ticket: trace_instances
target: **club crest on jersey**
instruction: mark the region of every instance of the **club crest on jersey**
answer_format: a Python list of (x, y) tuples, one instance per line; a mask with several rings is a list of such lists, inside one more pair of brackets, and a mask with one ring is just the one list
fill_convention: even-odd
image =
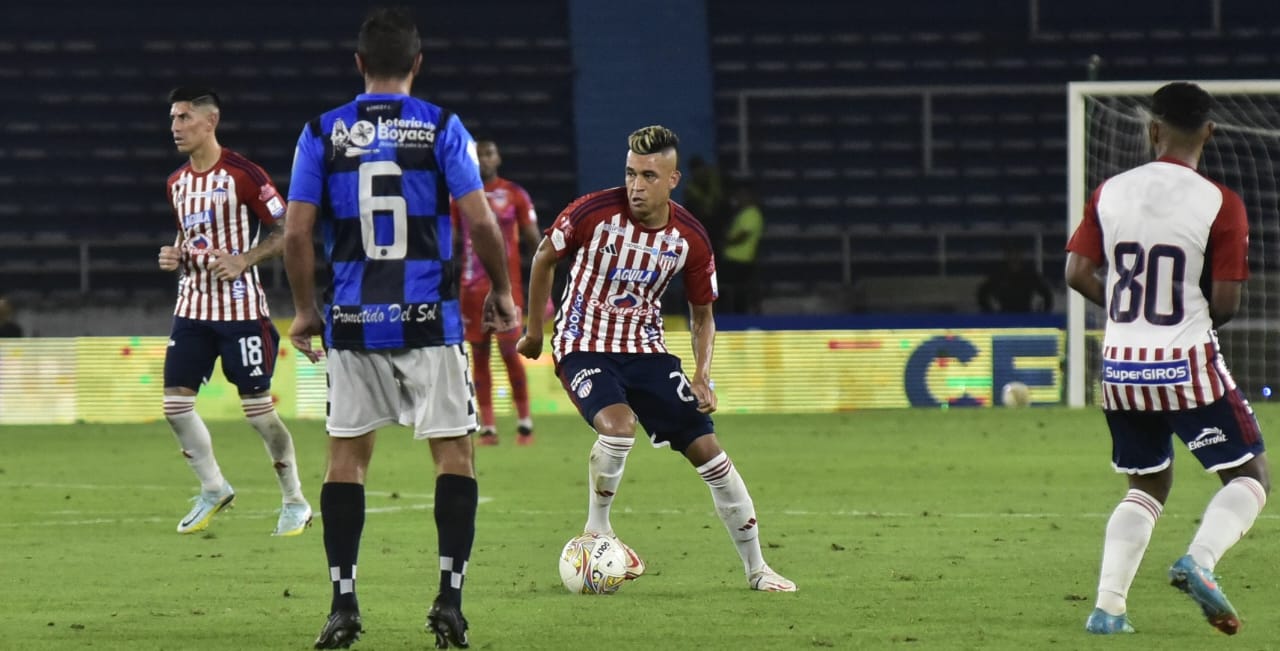
[(192, 251), (197, 252), (207, 252), (211, 247), (211, 243), (208, 237), (203, 234), (197, 234), (187, 239), (187, 248)]
[(663, 251), (659, 256), (658, 261), (659, 267), (665, 270), (671, 270), (676, 266), (679, 260), (679, 255), (672, 251)]
[(216, 205), (221, 206), (226, 204), (229, 199), (229, 193), (227, 189), (223, 188), (215, 188), (209, 192), (210, 200)]

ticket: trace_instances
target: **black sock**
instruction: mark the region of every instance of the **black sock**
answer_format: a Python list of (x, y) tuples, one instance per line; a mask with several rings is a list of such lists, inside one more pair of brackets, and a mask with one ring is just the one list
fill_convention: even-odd
[(358, 609), (355, 591), (356, 567), (360, 541), (365, 517), (365, 497), (364, 486), (360, 484), (328, 482), (322, 485), (320, 502), (323, 525), (323, 537), (333, 588), (331, 611)]
[(478, 489), (476, 479), (459, 475), (444, 474), (437, 477), (436, 484), (434, 512), (438, 538), (440, 562), (440, 578), (439, 599), (451, 604), (461, 607), (462, 586), (475, 535), (475, 521), (478, 498)]

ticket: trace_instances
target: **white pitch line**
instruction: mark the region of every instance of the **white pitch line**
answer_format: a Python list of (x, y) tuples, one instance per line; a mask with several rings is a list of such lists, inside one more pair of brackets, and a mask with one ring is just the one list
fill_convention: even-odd
[[(60, 483), (20, 482), (0, 482), (0, 489), (9, 488), (31, 488), (65, 490), (132, 490), (155, 491), (177, 491), (180, 487), (160, 485), (112, 485)], [(433, 499), (433, 494), (404, 493), (392, 491), (384, 491), (366, 490), (366, 496), (383, 497), (390, 497), (394, 494), (397, 498), (414, 499)], [(276, 489), (250, 489), (236, 489), (237, 494), (259, 494), (271, 492), (277, 492)]]
[[(121, 517), (113, 518), (107, 517), (72, 520), (39, 521), (33, 522), (0, 522), (0, 529), (8, 529), (30, 527), (79, 526), (164, 523), (173, 521), (171, 517), (149, 516), (151, 517)], [(433, 508), (433, 503), (366, 508), (366, 514), (388, 514), (392, 513), (429, 510)], [(271, 519), (277, 517), (279, 511), (246, 511), (231, 509), (231, 517), (242, 519)], [(86, 514), (82, 511), (62, 511), (60, 512), (46, 512), (47, 516), (58, 513), (75, 514)], [(477, 503), (484, 504), (494, 501), (492, 497), (480, 497)], [(314, 515), (318, 518), (322, 517), (318, 512)]]
[[(847, 510), (821, 511), (788, 509), (776, 513), (779, 515), (794, 517), (840, 517), (862, 519), (892, 518), (897, 519), (966, 519), (993, 520), (1104, 519), (1110, 517), (1111, 513), (978, 512), (948, 512), (923, 509), (911, 512)], [(34, 522), (0, 522), (0, 530), (30, 526), (82, 526), (106, 524), (133, 524), (167, 522), (170, 518), (153, 517), (107, 518)], [(54, 483), (0, 483), (0, 488), (34, 488), (86, 490), (118, 490), (131, 489), (153, 491), (174, 491), (174, 486), (142, 485), (109, 485)], [(712, 515), (713, 511), (698, 509), (637, 509), (625, 507), (616, 510), (620, 513), (646, 515)], [(508, 509), (490, 513), (526, 516), (571, 516), (582, 514), (579, 509)], [(425, 503), (366, 508), (366, 513), (379, 514), (430, 510), (433, 504)], [(433, 500), (434, 494), (418, 494), (367, 490), (366, 496), (389, 498), (394, 494), (400, 499)], [(277, 516), (278, 511), (236, 511), (235, 516), (253, 519), (266, 519)], [(1163, 518), (1201, 518), (1200, 512), (1166, 513)], [(237, 494), (257, 494), (276, 493), (272, 489), (250, 489)], [(66, 514), (74, 515), (89, 514), (82, 511), (48, 511), (46, 515)], [(1263, 513), (1257, 518), (1271, 520), (1280, 519), (1280, 514)], [(482, 496), (478, 500), (480, 504), (492, 503), (495, 498)]]

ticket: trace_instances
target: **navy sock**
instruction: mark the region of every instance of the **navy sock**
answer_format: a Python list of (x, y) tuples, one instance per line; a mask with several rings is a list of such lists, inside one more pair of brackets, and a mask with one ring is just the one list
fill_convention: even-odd
[(331, 612), (339, 610), (358, 610), (355, 589), (356, 567), (360, 541), (365, 517), (365, 497), (364, 486), (360, 484), (328, 482), (322, 485), (320, 502), (323, 525), (323, 537), (333, 588)]
[(445, 474), (437, 477), (436, 484), (434, 513), (438, 538), (440, 562), (440, 577), (439, 600), (461, 607), (462, 587), (475, 535), (475, 521), (478, 499), (478, 488), (476, 479), (459, 475)]

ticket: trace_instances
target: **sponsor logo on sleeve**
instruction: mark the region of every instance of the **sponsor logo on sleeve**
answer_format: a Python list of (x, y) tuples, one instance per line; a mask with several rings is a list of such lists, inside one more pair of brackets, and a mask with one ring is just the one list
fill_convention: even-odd
[(1189, 383), (1191, 378), (1190, 360), (1180, 360), (1156, 361), (1135, 361), (1103, 360), (1103, 381), (1112, 384), (1143, 386), (1164, 386)]
[(274, 196), (267, 200), (265, 205), (272, 216), (278, 218), (283, 216), (285, 212), (285, 206), (280, 197)]

